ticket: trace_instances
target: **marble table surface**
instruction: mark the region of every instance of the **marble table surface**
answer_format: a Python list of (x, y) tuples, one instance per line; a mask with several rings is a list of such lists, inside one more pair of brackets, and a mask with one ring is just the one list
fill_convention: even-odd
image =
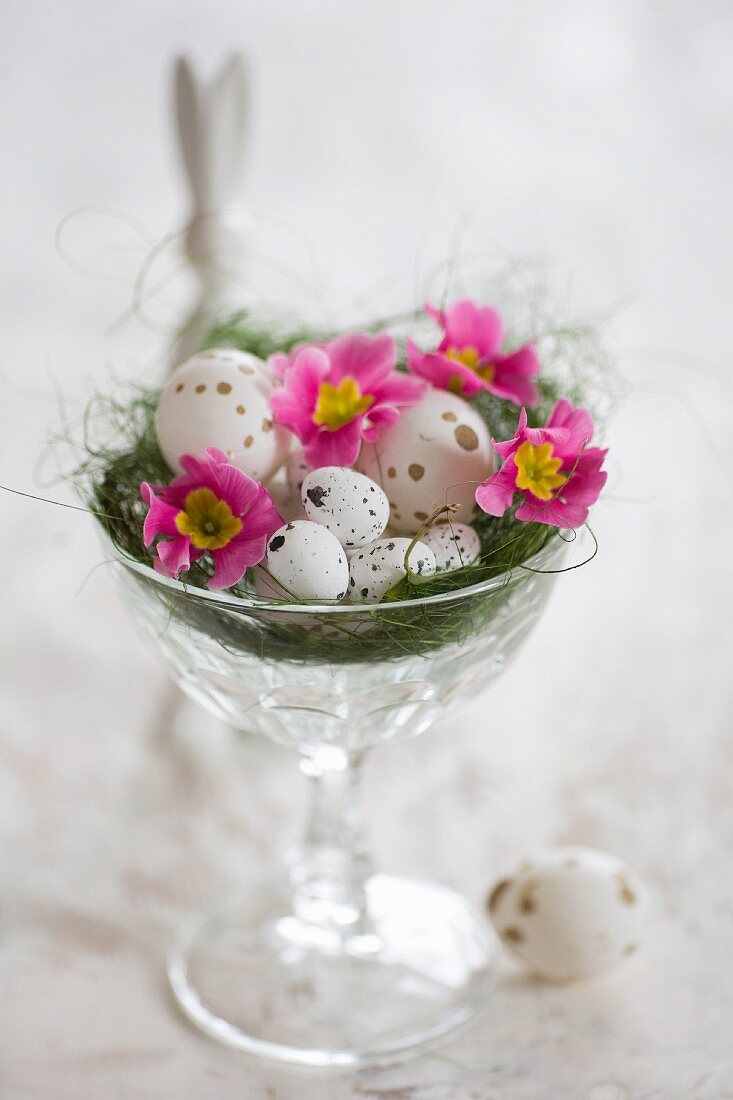
[[(89, 518), (0, 493), (3, 570), (0, 663), (0, 1096), (5, 1100), (202, 1100), (722, 1100), (733, 1097), (733, 727), (730, 425), (733, 328), (730, 297), (733, 76), (728, 62), (733, 19), (727, 3), (455, 3), (373, 4), (368, 19), (338, 3), (253, 5), (245, 20), (239, 2), (37, 6), (8, 0), (0, 19), (6, 163), (0, 182), (5, 237), (0, 262), (0, 483), (71, 502), (42, 443), (59, 422), (58, 391), (72, 420), (107, 377), (146, 378), (164, 362), (174, 311), (113, 327), (126, 308), (145, 242), (102, 217), (75, 246), (97, 274), (86, 282), (54, 253), (53, 232), (65, 212), (86, 202), (124, 210), (145, 222), (153, 240), (183, 221), (185, 202), (169, 137), (164, 68), (175, 49), (196, 47), (210, 63), (233, 45), (248, 46), (256, 62), (258, 93), (249, 184), (253, 201), (268, 212), (272, 247), (283, 225), (299, 227), (279, 254), (297, 267), (302, 237), (327, 273), (317, 291), (332, 304), (391, 308), (415, 299), (395, 273), (428, 269), (420, 248), (439, 255), (463, 213), (481, 208), (487, 241), (514, 255), (540, 251), (572, 282), (572, 305), (615, 314), (608, 336), (628, 385), (611, 427), (612, 479), (593, 520), (601, 551), (593, 564), (560, 578), (543, 619), (506, 675), (487, 695), (468, 699), (420, 738), (380, 749), (366, 763), (366, 800), (374, 854), (382, 867), (432, 876), (482, 903), (492, 882), (528, 851), (568, 843), (602, 847), (627, 859), (649, 883), (655, 901), (651, 928), (639, 953), (605, 979), (559, 988), (525, 978), (508, 960), (484, 1015), (461, 1037), (400, 1065), (351, 1073), (302, 1072), (263, 1064), (202, 1037), (179, 1016), (166, 989), (162, 960), (176, 922), (195, 903), (235, 884), (250, 885), (281, 860), (302, 824), (303, 791), (293, 758), (262, 740), (234, 733), (183, 700), (138, 640), (114, 592)], [(115, 245), (114, 280), (99, 276)]]

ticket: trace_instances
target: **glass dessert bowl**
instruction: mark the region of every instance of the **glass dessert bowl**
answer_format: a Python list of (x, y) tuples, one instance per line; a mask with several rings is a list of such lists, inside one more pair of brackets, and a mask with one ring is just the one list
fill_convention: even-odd
[(363, 754), (378, 744), (424, 732), (440, 714), (484, 688), (503, 670), (541, 613), (566, 543), (556, 535), (525, 565), (468, 587), (427, 597), (374, 605), (283, 604), (185, 586), (115, 552), (115, 578), (139, 629), (186, 694), (238, 729), (262, 734), (295, 751), (310, 788), (310, 809), (303, 839), (280, 878), (237, 896), (206, 904), (188, 916), (178, 930), (167, 964), (172, 990), (185, 1014), (210, 1036), (251, 1053), (291, 1063), (316, 1066), (352, 1066), (400, 1058), (464, 1025), (484, 1004), (494, 979), (498, 946), (486, 921), (456, 892), (424, 881), (374, 872), (364, 834), (358, 791)]

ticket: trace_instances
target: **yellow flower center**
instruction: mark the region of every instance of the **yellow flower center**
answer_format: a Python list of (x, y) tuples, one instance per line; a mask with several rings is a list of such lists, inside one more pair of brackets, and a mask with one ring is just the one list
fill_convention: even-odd
[(337, 387), (325, 381), (320, 385), (313, 419), (315, 423), (330, 431), (334, 431), (348, 424), (357, 416), (366, 412), (375, 401), (372, 395), (362, 395), (359, 385), (353, 377), (345, 376)]
[(526, 440), (517, 450), (514, 457), (517, 469), (516, 482), (517, 488), (530, 491), (541, 500), (552, 499), (553, 491), (565, 484), (567, 477), (558, 473), (563, 460), (552, 456), (552, 445), (548, 443), (535, 445)]
[(203, 487), (191, 491), (185, 498), (184, 509), (178, 513), (175, 519), (176, 527), (181, 534), (190, 537), (192, 543), (198, 550), (214, 550), (223, 548), (241, 531), (243, 524), (241, 518), (234, 516), (228, 504), (218, 498), (209, 488)]
[[(460, 363), (471, 370), (486, 382), (490, 384), (494, 378), (495, 369), (493, 365), (487, 364), (479, 365), (480, 355), (478, 349), (472, 346), (467, 346), (460, 348), (451, 345), (444, 353), (448, 359)], [(460, 375), (454, 375), (450, 377), (448, 389), (452, 392), (460, 394), (463, 388), (462, 380)]]

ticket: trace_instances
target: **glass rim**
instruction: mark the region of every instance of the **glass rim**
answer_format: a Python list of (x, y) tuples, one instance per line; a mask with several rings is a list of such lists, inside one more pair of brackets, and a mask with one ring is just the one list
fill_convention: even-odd
[(215, 591), (190, 585), (157, 572), (153, 567), (126, 556), (114, 543), (107, 532), (102, 531), (106, 542), (112, 547), (115, 562), (162, 587), (188, 598), (199, 599), (207, 604), (231, 611), (274, 612), (309, 615), (373, 615), (377, 613), (394, 613), (395, 609), (428, 607), (447, 602), (454, 602), (507, 587), (513, 575), (521, 570), (547, 575), (562, 571), (541, 570), (538, 566), (560, 555), (568, 547), (568, 541), (562, 538), (557, 530), (545, 545), (527, 560), (512, 567), (495, 576), (455, 590), (386, 603), (364, 603), (292, 602), (262, 599), (255, 594), (249, 597), (232, 595), (225, 591)]

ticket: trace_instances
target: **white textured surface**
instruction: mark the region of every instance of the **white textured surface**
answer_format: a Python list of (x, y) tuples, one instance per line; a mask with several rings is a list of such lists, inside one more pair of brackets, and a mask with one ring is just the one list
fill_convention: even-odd
[[(129, 302), (129, 275), (144, 252), (127, 231), (100, 220), (86, 232), (86, 254), (115, 240), (127, 248), (110, 262), (126, 284), (80, 281), (53, 254), (53, 231), (63, 214), (85, 201), (125, 209), (161, 236), (185, 215), (167, 120), (165, 62), (175, 49), (193, 47), (211, 65), (233, 45), (252, 49), (257, 93), (249, 171), (252, 203), (275, 222), (268, 241), (298, 271), (307, 268), (306, 239), (318, 260), (322, 298), (338, 307), (369, 299), (377, 310), (406, 304), (465, 212), (478, 212), (480, 247), (549, 255), (584, 309), (623, 301), (612, 335), (634, 389), (612, 427), (614, 481), (593, 522), (603, 549), (593, 566), (565, 577), (517, 664), (491, 692), (417, 741), (375, 753), (367, 773), (375, 851), (390, 868), (415, 869), (482, 897), (491, 880), (527, 848), (579, 842), (617, 851), (644, 874), (657, 896), (656, 929), (643, 953), (605, 981), (563, 989), (539, 986), (508, 971), (485, 1019), (443, 1051), (391, 1069), (332, 1078), (265, 1067), (208, 1042), (179, 1020), (166, 993), (160, 960), (176, 920), (199, 897), (271, 866), (297, 832), (300, 790), (291, 759), (263, 743), (242, 741), (178, 702), (153, 661), (142, 651), (103, 572), (98, 547), (88, 519), (1, 496), (4, 576), (0, 732), (0, 1096), (12, 1098), (218, 1097), (419, 1100), (712, 1100), (733, 1096), (731, 1025), (733, 934), (731, 769), (730, 380), (733, 327), (730, 310), (733, 14), (729, 3), (541, 2), (296, 3), (31, 4), (7, 0), (0, 15), (3, 159), (0, 206), (3, 213), (0, 480), (33, 490), (36, 457), (55, 410), (51, 376), (79, 406), (112, 364), (118, 375), (144, 371), (160, 356), (161, 339), (133, 323), (109, 338), (103, 332)], [(285, 289), (263, 273), (264, 292)]]

